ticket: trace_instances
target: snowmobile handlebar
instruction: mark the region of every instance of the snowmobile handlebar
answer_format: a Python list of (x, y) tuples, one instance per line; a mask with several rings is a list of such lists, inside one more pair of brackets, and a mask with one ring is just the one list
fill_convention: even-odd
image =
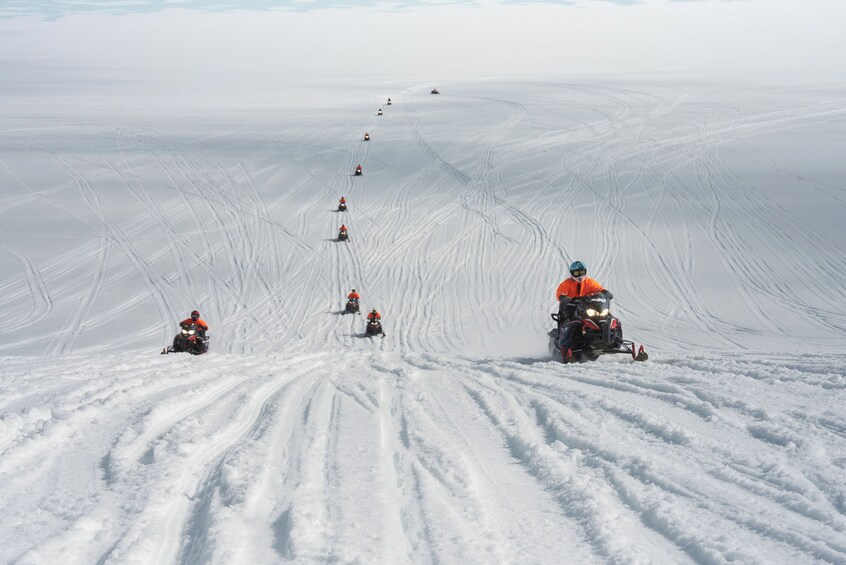
[(564, 295), (559, 297), (559, 302), (569, 303), (572, 302), (580, 302), (586, 300), (590, 300), (599, 297), (610, 300), (613, 299), (613, 294), (607, 290), (603, 290), (589, 295), (571, 298)]

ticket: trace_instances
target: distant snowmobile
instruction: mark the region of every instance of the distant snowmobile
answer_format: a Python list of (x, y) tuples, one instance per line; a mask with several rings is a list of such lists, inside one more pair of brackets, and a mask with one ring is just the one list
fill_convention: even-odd
[(343, 212), (347, 211), (347, 205), (345, 202), (341, 202), (338, 206), (338, 210), (339, 212)]
[(367, 322), (365, 332), (365, 336), (367, 337), (379, 335), (385, 336), (382, 326), (380, 321), (376, 319), (372, 319)]
[(383, 114), (383, 112), (381, 108), (380, 107), (377, 113), (378, 116), (382, 116)]
[(437, 88), (433, 88), (431, 92), (431, 94), (439, 94), (439, 90)]
[(391, 98), (388, 98), (387, 101), (387, 105), (392, 105)]
[(370, 138), (369, 133), (365, 133), (364, 136), (364, 141), (370, 141)]
[(356, 166), (355, 171), (355, 176), (361, 176), (363, 173), (362, 167), (360, 164)]
[(344, 314), (350, 313), (351, 314), (360, 314), (360, 309), (359, 300), (352, 298), (354, 299), (348, 299), (345, 306)]
[[(610, 312), (611, 298), (601, 293), (572, 299), (575, 309), (575, 313), (571, 320), (561, 320), (558, 313), (551, 314), (552, 319), (559, 323), (559, 327), (548, 332), (550, 352), (553, 358), (566, 363), (582, 361), (592, 361), (605, 354), (630, 354), (635, 361), (645, 361), (649, 358), (642, 345), (637, 350), (634, 342), (623, 339), (621, 324)], [(574, 346), (566, 351), (560, 350), (558, 346), (560, 332), (569, 326), (575, 330)]]
[(339, 231), (338, 236), (338, 241), (348, 241), (349, 238), (348, 233), (346, 228), (342, 227)]
[(162, 354), (181, 352), (187, 352), (194, 355), (200, 355), (207, 352), (209, 339), (196, 324), (183, 325), (179, 334), (175, 337), (172, 345), (163, 349)]

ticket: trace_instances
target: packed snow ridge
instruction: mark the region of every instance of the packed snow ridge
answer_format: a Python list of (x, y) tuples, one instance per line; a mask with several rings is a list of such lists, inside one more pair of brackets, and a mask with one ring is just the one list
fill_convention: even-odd
[[(49, 108), (22, 98), (0, 110), (0, 280), (2, 376), (0, 383), (0, 563), (846, 563), (846, 295), (845, 168), (846, 96), (841, 90), (688, 84), (488, 81), (336, 88), (319, 96), (236, 108), (135, 106), (129, 100), (67, 95)], [(623, 356), (570, 365), (552, 362), (546, 347), (555, 289), (576, 258), (610, 291), (626, 336), (651, 352), (645, 364)], [(210, 353), (200, 356), (158, 354), (194, 307), (210, 325)], [(362, 296), (362, 313), (378, 307), (387, 336), (365, 339), (363, 315), (342, 314), (345, 295), (354, 287)], [(349, 227), (349, 243), (336, 241), (340, 224)]]

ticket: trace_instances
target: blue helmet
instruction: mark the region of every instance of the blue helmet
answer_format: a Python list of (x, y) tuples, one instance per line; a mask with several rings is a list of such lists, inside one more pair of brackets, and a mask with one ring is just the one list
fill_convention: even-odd
[(581, 277), (587, 275), (587, 270), (586, 265), (580, 261), (576, 261), (570, 264), (569, 269), (571, 276), (576, 277)]

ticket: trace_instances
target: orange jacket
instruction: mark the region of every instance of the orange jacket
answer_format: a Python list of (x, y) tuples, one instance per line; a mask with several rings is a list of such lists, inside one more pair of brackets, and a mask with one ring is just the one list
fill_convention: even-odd
[(346, 199), (343, 197), (341, 197), (339, 202), (343, 204), (345, 204), (346, 203)]
[(348, 294), (347, 298), (350, 300), (360, 300), (360, 295), (356, 292), (352, 292)]
[(207, 332), (209, 328), (205, 321), (201, 319), (193, 320), (189, 317), (188, 319), (183, 320), (180, 324), (181, 327), (193, 324), (196, 324), (197, 327), (202, 329)]
[(375, 312), (371, 312), (367, 315), (368, 320), (381, 320), (381, 316), (378, 312), (374, 313)]
[(564, 295), (570, 298), (575, 298), (590, 295), (604, 290), (604, 287), (593, 278), (585, 277), (581, 284), (570, 277), (560, 283), (556, 290), (555, 298), (558, 302), (560, 296)]

